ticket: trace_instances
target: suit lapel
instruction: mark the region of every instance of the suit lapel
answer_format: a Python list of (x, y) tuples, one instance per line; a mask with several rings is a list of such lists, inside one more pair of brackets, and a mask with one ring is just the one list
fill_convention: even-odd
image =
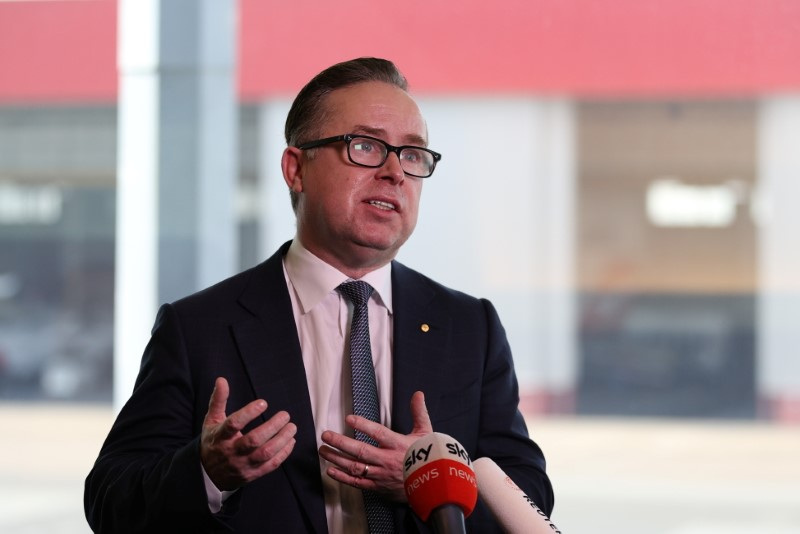
[[(267, 401), (269, 405), (265, 419), (281, 410), (287, 410), (298, 427), (295, 449), (281, 467), (311, 524), (317, 532), (327, 532), (327, 527), (314, 424), (303, 361), (282, 264), (289, 243), (285, 243), (278, 252), (256, 269), (250, 283), (238, 300), (253, 316), (233, 326), (233, 331), (254, 395)], [(435, 288), (422, 276), (397, 262), (392, 263), (392, 281), (394, 308), (393, 387), (393, 430), (403, 433), (411, 432), (413, 424), (409, 408), (410, 396), (417, 390), (424, 391), (429, 412), (435, 413), (442, 380), (446, 380), (446, 350), (450, 343), (450, 313), (439, 305)]]
[(256, 398), (264, 398), (268, 403), (265, 420), (280, 410), (286, 410), (297, 425), (296, 444), (292, 453), (282, 466), (296, 496), (317, 532), (327, 532), (327, 527), (314, 424), (304, 366), (290, 299), (283, 271), (282, 260), (289, 245), (287, 242), (280, 250), (257, 269), (246, 290), (240, 297), (239, 303), (252, 313), (252, 317), (232, 327), (243, 363)]
[(438, 392), (447, 375), (445, 354), (450, 343), (451, 314), (440, 306), (441, 299), (436, 299), (436, 289), (421, 275), (397, 262), (392, 263), (392, 281), (394, 317), (393, 384), (392, 425), (394, 430), (406, 434), (412, 430), (413, 424), (409, 408), (411, 395), (418, 390), (425, 392), (426, 404), (430, 413), (435, 413), (439, 398)]

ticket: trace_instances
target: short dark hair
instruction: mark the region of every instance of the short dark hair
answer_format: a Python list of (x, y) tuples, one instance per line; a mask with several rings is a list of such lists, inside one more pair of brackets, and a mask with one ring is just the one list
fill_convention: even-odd
[[(409, 90), (407, 80), (390, 60), (368, 57), (363, 57), (336, 64), (320, 72), (303, 87), (294, 100), (287, 116), (285, 127), (285, 135), (287, 146), (297, 146), (318, 137), (329, 112), (324, 105), (325, 97), (335, 90), (361, 83), (377, 81), (393, 85), (405, 91)], [(296, 210), (299, 195), (290, 189), (292, 207)]]
[(375, 81), (387, 83), (398, 87), (404, 91), (408, 91), (407, 80), (392, 62), (384, 59), (364, 57), (339, 63), (332, 66), (319, 73), (301, 89), (290, 108), (285, 125), (285, 138), (288, 146), (295, 146), (309, 141), (318, 134), (326, 113), (322, 105), (326, 96), (335, 90), (360, 83)]

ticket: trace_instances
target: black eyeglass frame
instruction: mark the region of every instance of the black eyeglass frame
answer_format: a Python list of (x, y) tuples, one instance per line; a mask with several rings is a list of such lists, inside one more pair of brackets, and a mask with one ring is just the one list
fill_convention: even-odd
[[(413, 145), (394, 146), (378, 138), (367, 135), (359, 134), (345, 134), (312, 141), (296, 146), (296, 148), (303, 150), (315, 148), (325, 145), (341, 141), (346, 142), (348, 159), (354, 164), (360, 166), (370, 168), (378, 168), (384, 165), (388, 158), (390, 153), (395, 153), (400, 160), (402, 165), (401, 152), (406, 149), (422, 150), (432, 155), (433, 159), (429, 174), (423, 176), (410, 173), (404, 169), (403, 170), (406, 175), (419, 178), (429, 178), (433, 173), (437, 163), (441, 158), (441, 154), (427, 148)], [(352, 139), (363, 138), (378, 142), (386, 147), (386, 154), (380, 164), (374, 165), (369, 165), (354, 161), (350, 153), (350, 144)]]

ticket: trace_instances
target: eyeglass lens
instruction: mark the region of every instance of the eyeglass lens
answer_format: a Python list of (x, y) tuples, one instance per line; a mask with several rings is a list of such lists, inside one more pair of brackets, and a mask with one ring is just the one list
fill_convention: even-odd
[[(388, 156), (388, 149), (381, 141), (362, 137), (353, 137), (348, 146), (348, 153), (351, 160), (355, 163), (371, 167), (378, 167), (383, 165)], [(434, 158), (432, 154), (420, 148), (406, 147), (401, 150), (399, 156), (401, 167), (405, 173), (417, 176), (427, 176), (431, 174), (434, 163)]]

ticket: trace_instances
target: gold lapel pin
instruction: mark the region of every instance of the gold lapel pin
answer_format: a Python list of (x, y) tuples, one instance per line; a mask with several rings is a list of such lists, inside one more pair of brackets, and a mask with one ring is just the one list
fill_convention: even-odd
[(422, 332), (426, 332), (427, 333), (430, 329), (429, 325), (425, 323), (424, 323), (422, 324), (421, 324), (420, 328)]

